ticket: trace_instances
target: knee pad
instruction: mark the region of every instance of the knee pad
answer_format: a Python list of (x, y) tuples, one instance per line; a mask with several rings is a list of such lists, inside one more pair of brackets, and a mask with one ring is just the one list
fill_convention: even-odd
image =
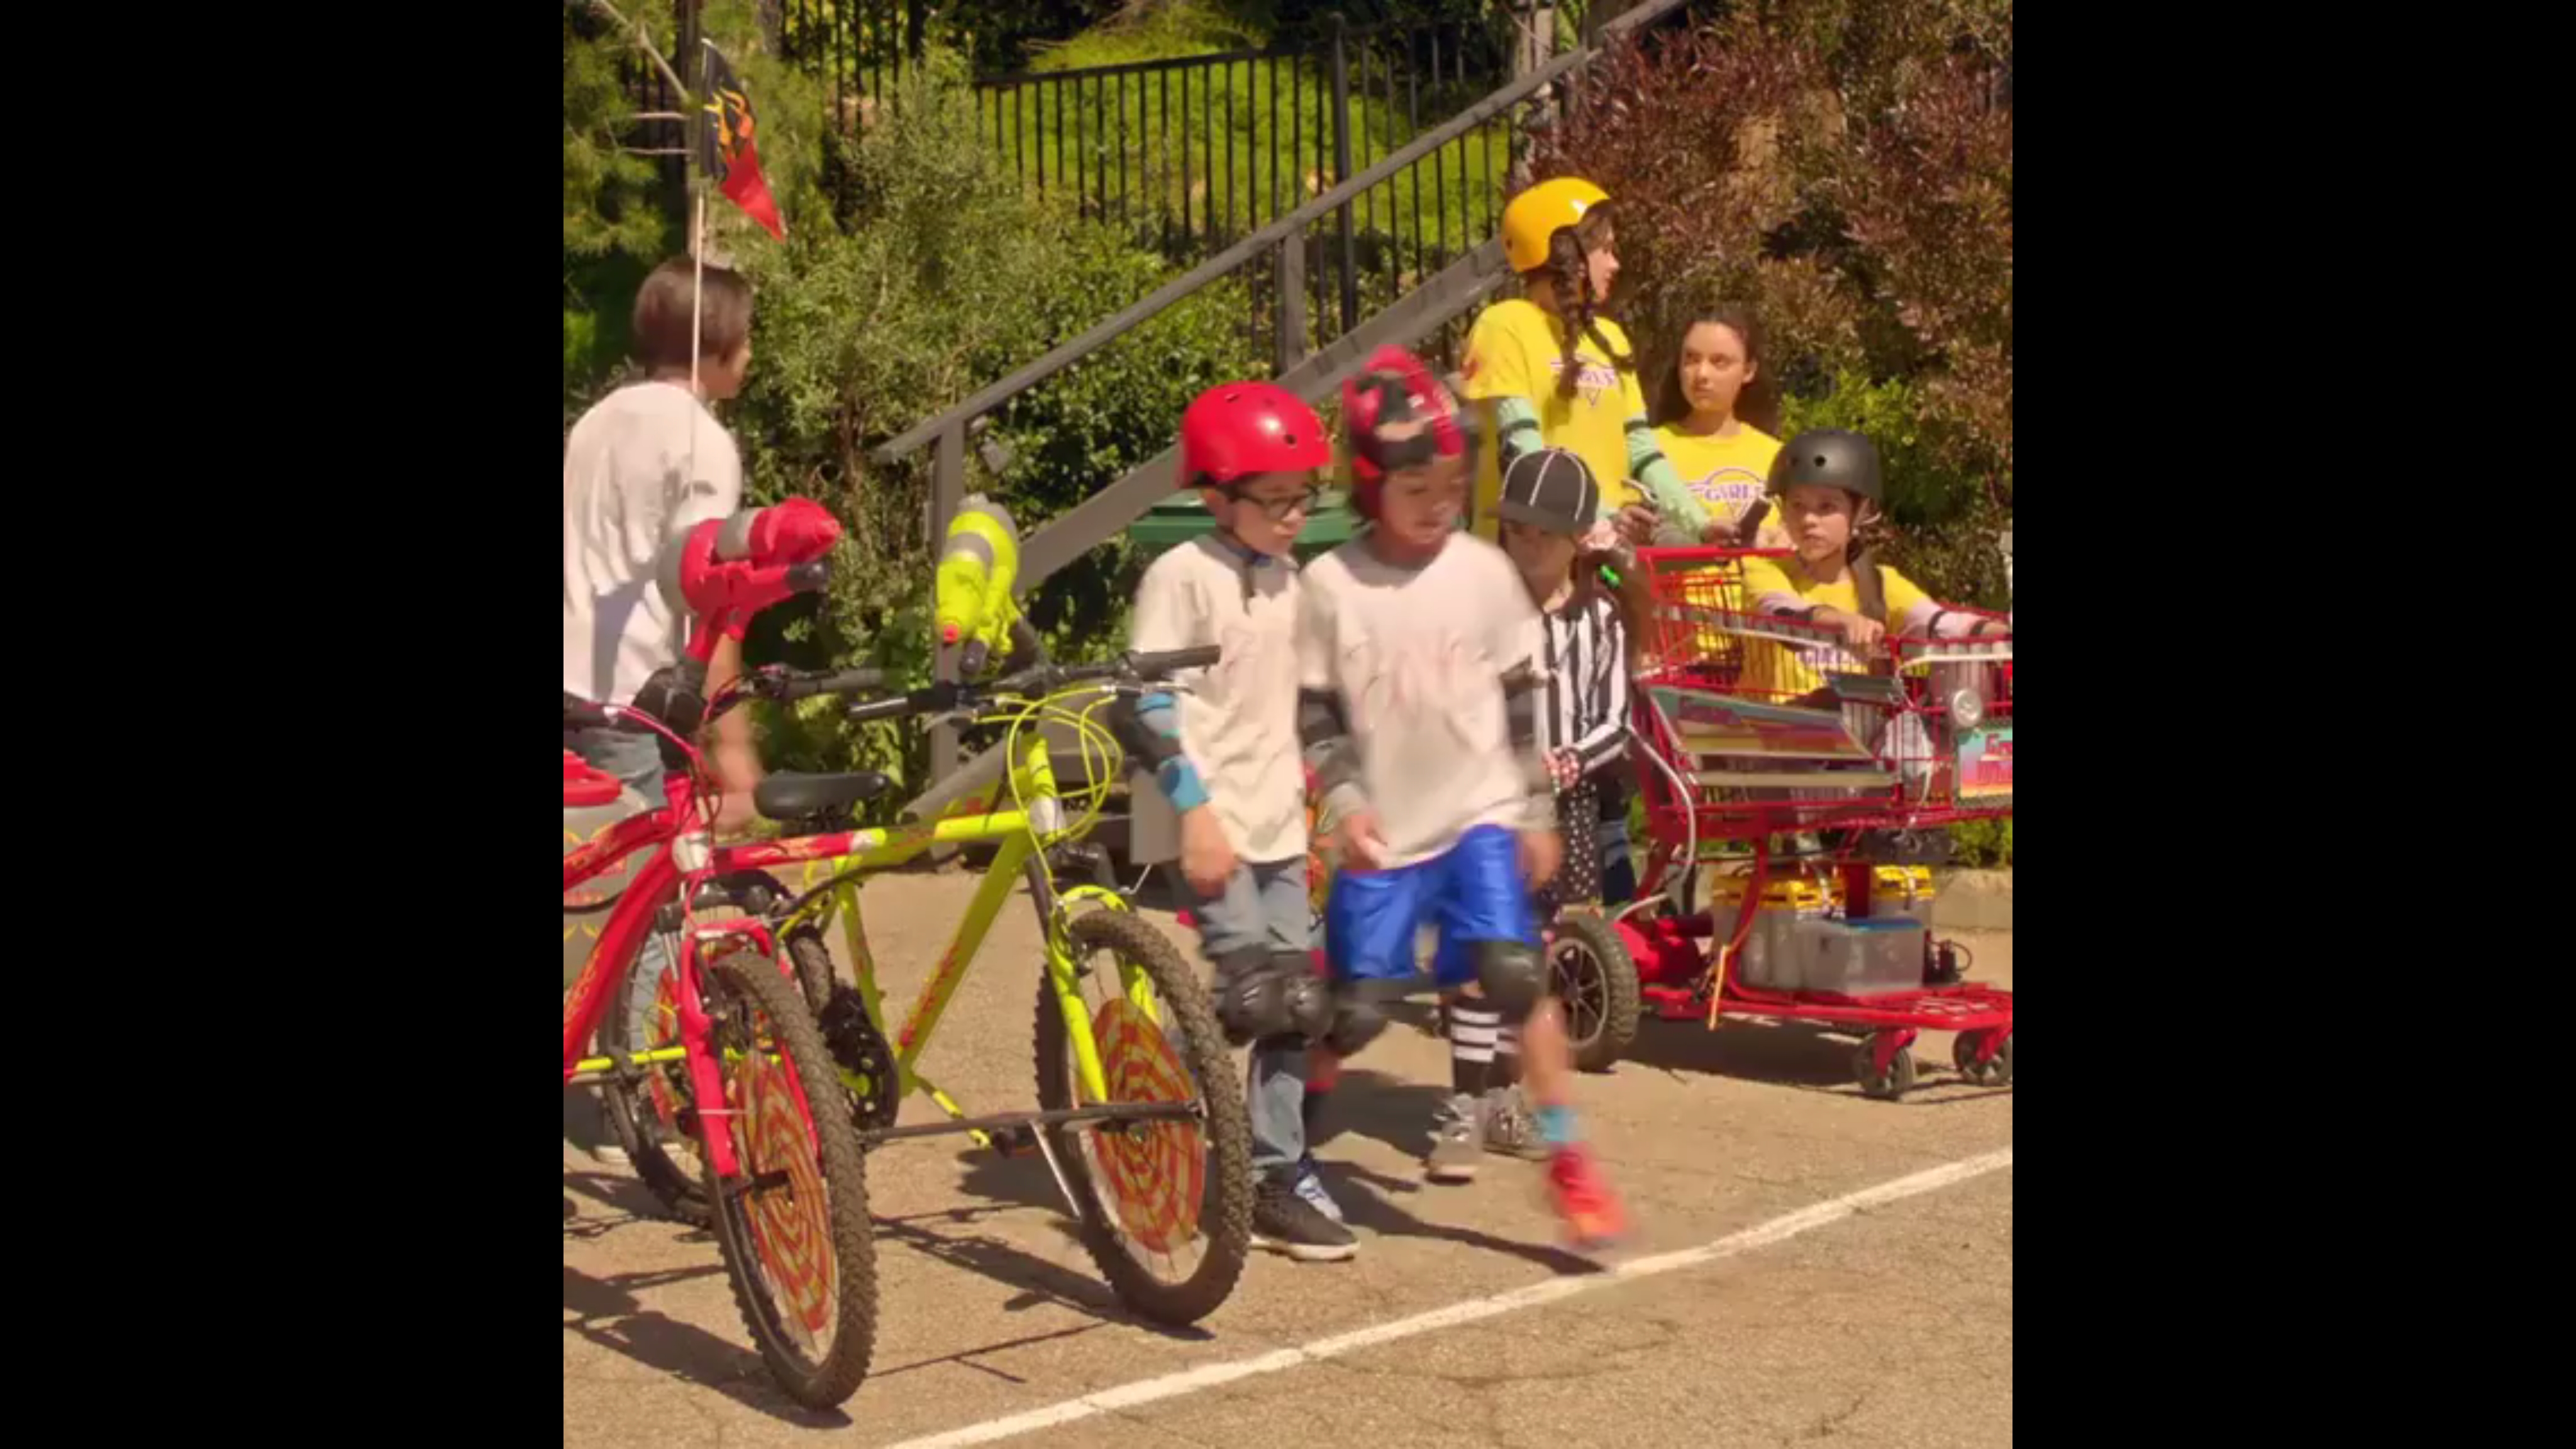
[(1288, 1036), (1306, 1040), (1321, 1032), (1330, 1021), (1330, 1000), (1318, 987), (1304, 954), (1272, 953), (1258, 948), (1230, 953), (1217, 961), (1216, 1015), (1230, 1045), (1240, 1046), (1261, 1039)]
[(1517, 1025), (1525, 1021), (1546, 993), (1548, 982), (1547, 968), (1540, 952), (1522, 942), (1503, 940), (1474, 941), (1472, 948), (1477, 978), (1489, 1007), (1500, 1014), (1505, 1025)]
[(1268, 969), (1281, 981), (1282, 1008), (1288, 1023), (1285, 1032), (1306, 1043), (1326, 1037), (1336, 1017), (1335, 1003), (1329, 984), (1315, 973), (1309, 952), (1273, 952)]
[(1388, 1020), (1376, 997), (1363, 987), (1346, 986), (1332, 996), (1332, 1018), (1322, 1042), (1340, 1058), (1347, 1059), (1355, 1055), (1385, 1030)]

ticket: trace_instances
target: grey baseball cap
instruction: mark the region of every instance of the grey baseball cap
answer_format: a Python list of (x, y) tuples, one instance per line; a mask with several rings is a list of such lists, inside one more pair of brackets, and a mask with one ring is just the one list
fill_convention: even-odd
[(1580, 456), (1562, 448), (1544, 448), (1519, 455), (1505, 472), (1497, 505), (1499, 518), (1557, 532), (1579, 534), (1592, 527), (1599, 509), (1599, 488), (1591, 471)]

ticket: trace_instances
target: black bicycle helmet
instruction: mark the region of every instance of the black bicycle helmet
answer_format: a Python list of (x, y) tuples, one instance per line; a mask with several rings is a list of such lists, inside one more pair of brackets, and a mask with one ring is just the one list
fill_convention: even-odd
[(1800, 433), (1776, 453), (1768, 477), (1768, 492), (1784, 495), (1793, 486), (1814, 485), (1838, 488), (1874, 503), (1883, 503), (1879, 461), (1873, 445), (1862, 435), (1839, 429), (1813, 429)]

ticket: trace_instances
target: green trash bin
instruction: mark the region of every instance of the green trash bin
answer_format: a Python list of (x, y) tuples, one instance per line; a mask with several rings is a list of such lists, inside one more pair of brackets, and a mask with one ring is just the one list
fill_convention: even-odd
[[(1176, 545), (1212, 531), (1215, 521), (1194, 491), (1176, 492), (1155, 506), (1129, 528), (1128, 535), (1149, 559)], [(1350, 539), (1358, 521), (1349, 509), (1343, 489), (1327, 487), (1318, 510), (1308, 518), (1299, 535), (1294, 552), (1303, 563)]]

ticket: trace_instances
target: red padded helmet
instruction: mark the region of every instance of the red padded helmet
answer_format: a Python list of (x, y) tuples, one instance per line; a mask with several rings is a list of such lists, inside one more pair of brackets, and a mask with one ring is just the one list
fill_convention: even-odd
[(1371, 356), (1363, 372), (1344, 383), (1343, 418), (1350, 439), (1353, 506), (1364, 518), (1376, 518), (1380, 488), (1386, 475), (1441, 458), (1471, 459), (1471, 436), (1461, 425), (1458, 401), (1416, 356), (1399, 347), (1385, 346)]
[(1182, 416), (1180, 471), (1184, 487), (1229, 486), (1263, 473), (1309, 471), (1330, 463), (1330, 444), (1314, 411), (1285, 388), (1269, 382), (1235, 382), (1212, 387), (1193, 401)]

